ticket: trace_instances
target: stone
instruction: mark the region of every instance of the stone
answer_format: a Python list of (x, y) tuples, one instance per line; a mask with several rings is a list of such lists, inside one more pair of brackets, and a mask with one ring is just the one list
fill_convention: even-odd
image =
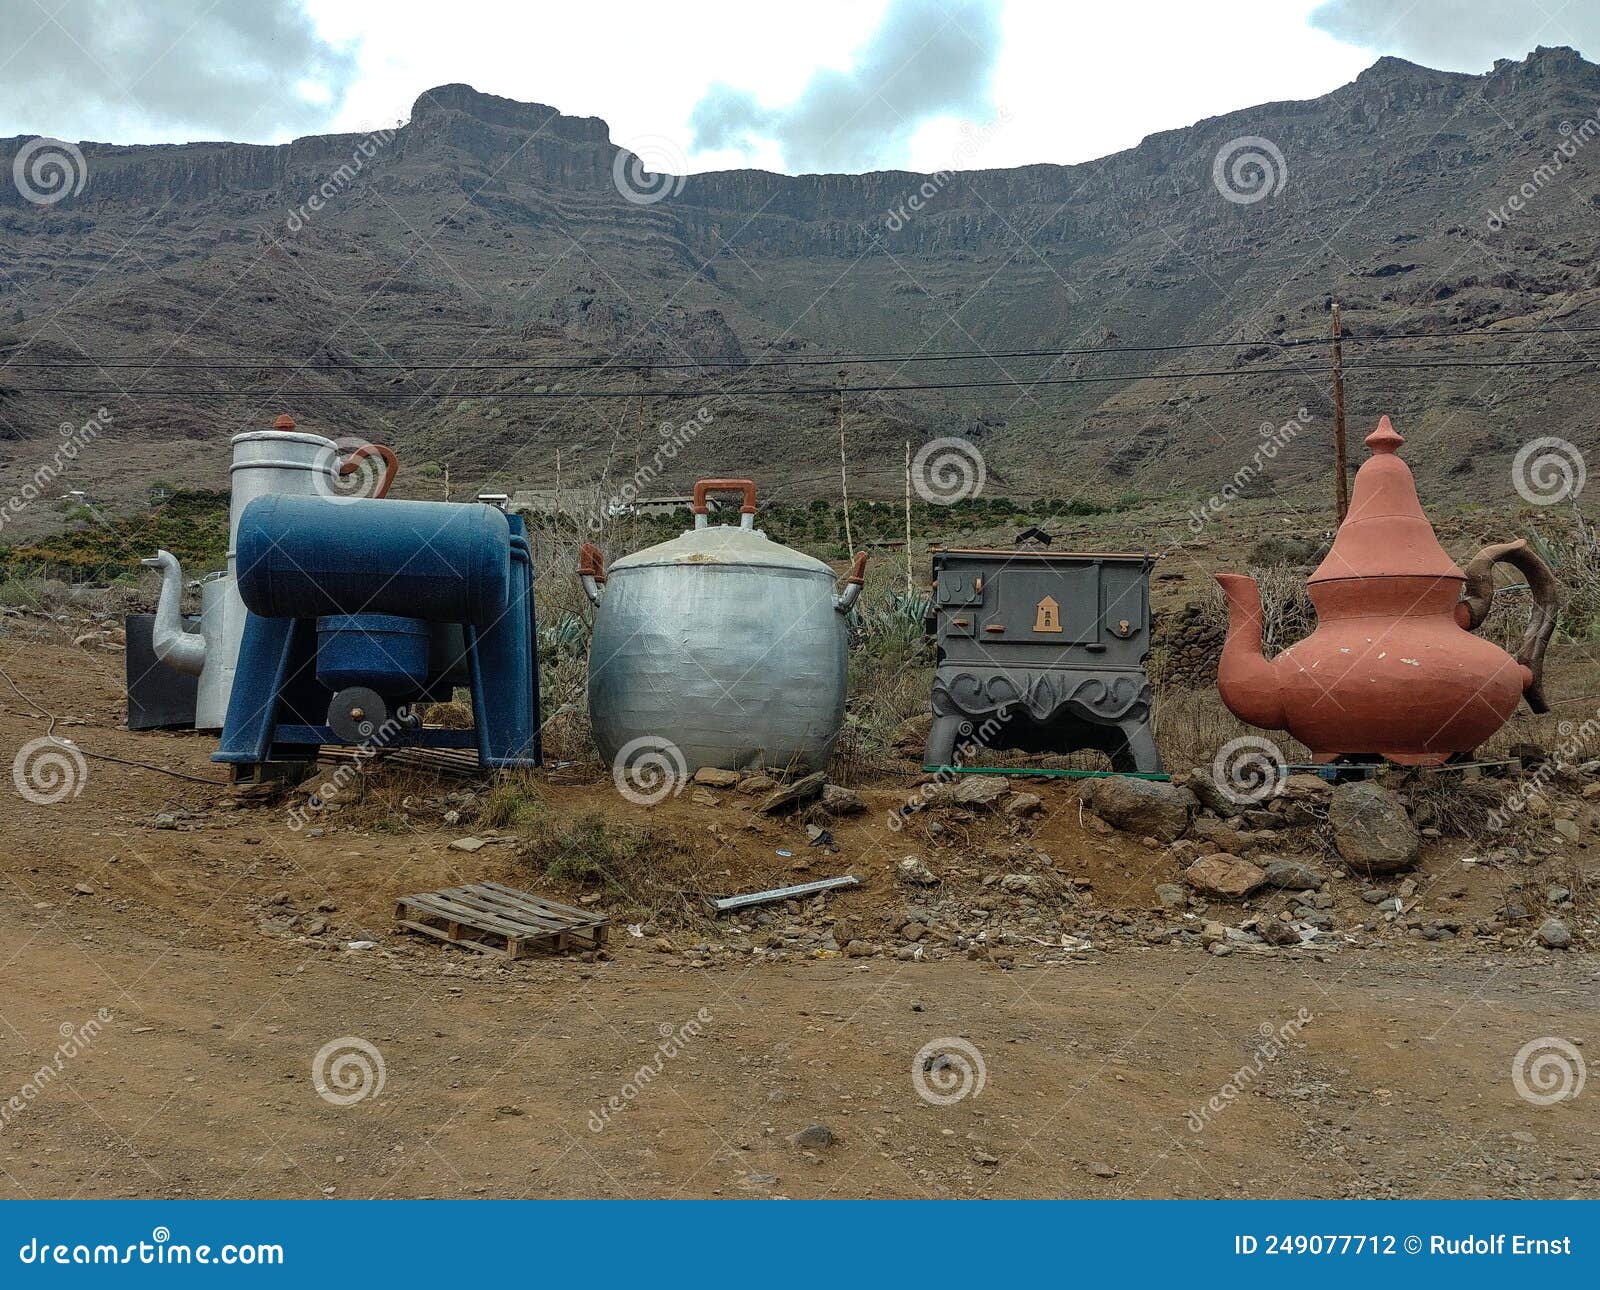
[(1155, 893), (1158, 900), (1164, 908), (1171, 910), (1183, 910), (1187, 906), (1188, 894), (1181, 885), (1174, 883), (1163, 883), (1156, 886)]
[(759, 772), (742, 778), (736, 787), (736, 791), (742, 794), (753, 795), (769, 792), (777, 786), (777, 781), (769, 775)]
[(1251, 862), (1221, 853), (1202, 857), (1184, 871), (1183, 877), (1188, 884), (1204, 895), (1226, 900), (1242, 900), (1265, 883), (1265, 873)]
[(1571, 945), (1571, 934), (1566, 924), (1560, 919), (1552, 917), (1542, 923), (1536, 934), (1541, 944), (1552, 949), (1564, 949)]
[(1204, 816), (1193, 819), (1190, 828), (1190, 838), (1213, 843), (1222, 850), (1232, 853), (1242, 849), (1244, 845), (1244, 839), (1236, 824)]
[(1268, 918), (1257, 924), (1257, 931), (1263, 941), (1270, 945), (1281, 947), (1297, 946), (1302, 942), (1299, 933), (1290, 923), (1280, 918)]
[(826, 782), (826, 773), (819, 771), (804, 777), (791, 784), (776, 789), (756, 808), (760, 813), (771, 814), (806, 802), (820, 795)]
[(814, 1150), (828, 1149), (836, 1144), (837, 1138), (827, 1126), (820, 1124), (813, 1124), (790, 1136), (790, 1142), (798, 1148)]
[(1191, 814), (1198, 808), (1198, 802), (1191, 790), (1165, 782), (1110, 775), (1095, 781), (1087, 794), (1092, 809), (1099, 817), (1119, 830), (1151, 836), (1166, 844), (1174, 841), (1187, 830)]
[(468, 853), (474, 853), (486, 845), (485, 839), (473, 836), (456, 839), (449, 843), (450, 849)]
[(74, 884), (74, 890), (77, 894), (89, 896), (95, 894), (95, 889), (92, 885), (85, 882), (79, 882)]
[(1041, 875), (1013, 873), (1007, 873), (1001, 879), (1000, 885), (1003, 891), (1039, 898), (1047, 898), (1053, 894), (1054, 884), (1047, 878)]
[(1043, 798), (1036, 794), (1027, 792), (1018, 792), (1013, 795), (1004, 808), (1006, 814), (1016, 818), (1027, 818), (1041, 810), (1044, 804)]
[(1285, 777), (1277, 797), (1293, 802), (1324, 803), (1328, 801), (1333, 790), (1333, 785), (1321, 776), (1310, 772), (1297, 772)]
[(1290, 859), (1278, 859), (1267, 863), (1264, 870), (1265, 884), (1278, 889), (1296, 891), (1319, 890), (1327, 879), (1319, 870), (1301, 861)]
[(941, 787), (932, 797), (938, 804), (980, 809), (988, 809), (993, 807), (1011, 791), (1002, 776), (984, 775), (967, 775), (959, 778), (954, 784)]
[(1387, 874), (1410, 867), (1419, 856), (1421, 844), (1420, 834), (1394, 792), (1371, 781), (1356, 781), (1335, 786), (1330, 799), (1328, 818), (1339, 854), (1358, 871), (1370, 875)]
[(736, 786), (740, 781), (740, 775), (737, 771), (708, 766), (704, 766), (695, 771), (692, 778), (694, 783), (715, 788), (726, 788)]
[(695, 788), (690, 796), (692, 802), (698, 805), (714, 807), (718, 805), (718, 799), (715, 794), (703, 788)]
[(1209, 768), (1196, 767), (1183, 782), (1196, 798), (1200, 806), (1224, 818), (1232, 817), (1240, 811), (1241, 805), (1227, 796), (1213, 778)]
[(825, 784), (820, 799), (820, 805), (823, 810), (835, 816), (844, 816), (864, 813), (867, 809), (867, 804), (860, 794), (854, 790), (835, 784)]
[(1552, 820), (1552, 827), (1556, 833), (1566, 841), (1574, 843), (1579, 841), (1581, 834), (1580, 827), (1576, 821), (1562, 818)]
[(896, 876), (902, 882), (919, 886), (937, 886), (941, 881), (938, 875), (934, 874), (920, 857), (909, 854), (898, 862)]

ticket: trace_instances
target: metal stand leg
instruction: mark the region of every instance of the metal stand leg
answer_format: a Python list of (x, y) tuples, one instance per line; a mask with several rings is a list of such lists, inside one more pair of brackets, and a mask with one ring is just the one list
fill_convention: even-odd
[(936, 716), (931, 727), (924, 755), (924, 767), (951, 766), (956, 742), (963, 719), (959, 715)]
[(1140, 720), (1118, 723), (1123, 737), (1121, 748), (1112, 754), (1113, 770), (1150, 774), (1163, 774), (1163, 766), (1147, 721)]

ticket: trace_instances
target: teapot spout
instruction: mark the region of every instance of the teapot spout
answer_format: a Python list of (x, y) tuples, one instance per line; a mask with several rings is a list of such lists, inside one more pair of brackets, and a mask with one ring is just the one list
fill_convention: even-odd
[(1286, 722), (1281, 686), (1274, 663), (1264, 656), (1262, 648), (1262, 617), (1259, 587), (1253, 578), (1227, 573), (1215, 575), (1228, 603), (1229, 614), (1228, 631), (1219, 663), (1217, 685), (1225, 705), (1241, 720), (1264, 729), (1284, 729)]
[(168, 551), (160, 549), (156, 556), (142, 559), (141, 565), (160, 570), (162, 578), (161, 588), (153, 624), (152, 647), (158, 659), (176, 671), (199, 676), (206, 662), (207, 642), (202, 635), (185, 630), (180, 609), (183, 585), (183, 577), (180, 561)]

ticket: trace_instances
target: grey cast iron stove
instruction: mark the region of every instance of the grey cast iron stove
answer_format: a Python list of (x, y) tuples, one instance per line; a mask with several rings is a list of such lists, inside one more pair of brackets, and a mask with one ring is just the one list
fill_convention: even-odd
[(937, 645), (937, 667), (932, 694), (933, 722), (924, 757), (928, 769), (952, 766), (958, 743), (1056, 754), (1091, 748), (1108, 754), (1114, 770), (1154, 774), (1163, 771), (1150, 728), (1153, 694), (1143, 669), (1150, 642), (1148, 579), (1155, 557), (1145, 554), (948, 549), (933, 554), (934, 585), (928, 627)]

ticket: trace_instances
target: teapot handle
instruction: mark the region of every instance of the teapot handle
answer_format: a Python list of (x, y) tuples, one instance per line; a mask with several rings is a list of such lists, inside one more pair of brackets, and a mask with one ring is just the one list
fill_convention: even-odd
[(596, 606), (600, 604), (607, 578), (604, 565), (604, 556), (597, 545), (585, 541), (580, 548), (577, 572), (583, 589), (590, 602)]
[(709, 507), (707, 500), (708, 492), (738, 491), (744, 495), (740, 511), (740, 527), (747, 530), (752, 529), (756, 510), (756, 487), (753, 481), (746, 479), (702, 479), (693, 486), (691, 512), (694, 517), (694, 529), (707, 528)]
[(373, 499), (384, 498), (392, 485), (399, 467), (397, 456), (388, 446), (369, 441), (358, 446), (338, 465), (337, 472), (341, 478), (356, 472), (365, 458), (376, 457), (382, 462), (383, 472), (377, 485), (372, 494)]
[(1525, 575), (1534, 603), (1527, 630), (1514, 657), (1518, 663), (1530, 669), (1531, 681), (1524, 687), (1524, 696), (1533, 712), (1542, 714), (1549, 711), (1549, 704), (1541, 688), (1545, 653), (1555, 628), (1560, 607), (1557, 582), (1547, 563), (1522, 540), (1486, 546), (1467, 564), (1461, 610), (1465, 610), (1463, 627), (1476, 630), (1489, 615), (1494, 592), (1493, 569), (1496, 563), (1507, 563)]

